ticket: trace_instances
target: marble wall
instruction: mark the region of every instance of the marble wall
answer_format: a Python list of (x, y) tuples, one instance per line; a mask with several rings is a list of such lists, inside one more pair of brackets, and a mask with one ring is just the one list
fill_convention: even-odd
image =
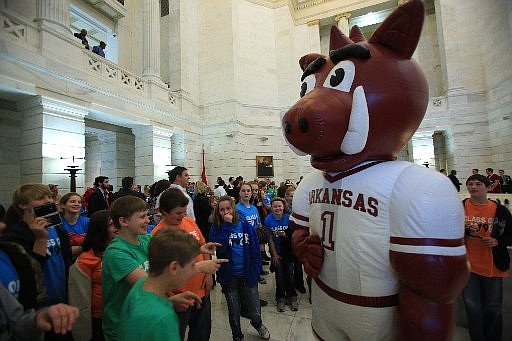
[[(165, 177), (166, 165), (182, 164), (188, 168), (193, 180), (200, 179), (203, 148), (205, 152), (205, 165), (210, 184), (219, 176), (226, 177), (240, 175), (249, 180), (256, 176), (255, 157), (259, 155), (273, 155), (276, 182), (288, 178), (296, 180), (311, 169), (308, 157), (298, 157), (288, 148), (281, 134), (280, 115), (298, 99), (301, 72), (297, 59), (310, 52), (319, 52), (327, 32), (318, 20), (296, 24), (287, 5), (267, 6), (254, 1), (169, 0), (169, 16), (151, 19), (160, 24), (159, 51), (161, 80), (149, 81), (143, 77), (145, 61), (143, 38), (150, 18), (144, 18), (143, 1), (126, 1), (126, 16), (118, 20), (109, 19), (82, 0), (70, 0), (72, 4), (117, 32), (119, 63), (113, 63), (84, 50), (77, 39), (50, 26), (36, 24), (33, 19), (36, 14), (34, 2), (6, 0), (0, 4), (0, 86), (2, 140), (9, 144), (8, 150), (0, 154), (0, 167), (9, 180), (0, 180), (0, 200), (6, 201), (8, 191), (22, 181), (50, 181), (65, 185), (69, 180), (65, 174), (58, 174), (41, 155), (28, 165), (19, 155), (24, 142), (16, 140), (24, 124), (23, 109), (15, 119), (9, 116), (37, 97), (60, 103), (62, 110), (80, 111), (85, 122), (101, 122), (104, 127), (83, 126), (103, 130), (102, 135), (90, 130), (75, 148), (85, 148), (88, 155), (80, 186), (88, 186), (98, 174), (107, 171), (116, 184), (123, 175), (135, 175), (144, 184)], [(445, 155), (440, 158), (449, 170), (456, 169), (462, 182), (474, 167), (512, 170), (511, 119), (512, 84), (511, 53), (511, 1), (497, 0), (482, 6), (478, 0), (435, 0), (433, 8), (428, 14), (418, 48), (414, 56), (427, 74), (431, 97), (425, 118), (410, 146), (414, 146), (437, 131), (445, 133)], [(77, 132), (64, 123), (58, 129), (66, 136)], [(22, 172), (26, 165), (40, 174), (37, 179)], [(98, 149), (105, 158), (94, 158)], [(41, 128), (39, 133), (43, 142), (45, 129)], [(419, 159), (413, 149), (408, 156)], [(108, 144), (101, 141), (111, 133)], [(336, 8), (328, 8), (329, 15), (336, 12)]]

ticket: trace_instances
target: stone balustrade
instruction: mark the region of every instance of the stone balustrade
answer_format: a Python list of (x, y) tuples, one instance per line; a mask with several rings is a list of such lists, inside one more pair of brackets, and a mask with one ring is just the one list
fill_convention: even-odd
[(106, 79), (111, 80), (120, 86), (127, 86), (138, 91), (144, 92), (145, 88), (145, 83), (142, 78), (130, 72), (102, 57), (85, 49), (82, 52), (87, 55), (87, 65), (88, 71), (100, 75)]

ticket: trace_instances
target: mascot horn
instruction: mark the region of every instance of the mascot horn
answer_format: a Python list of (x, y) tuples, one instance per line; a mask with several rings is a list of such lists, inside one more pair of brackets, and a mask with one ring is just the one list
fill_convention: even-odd
[(411, 58), (420, 37), (425, 13), (424, 4), (419, 0), (411, 0), (396, 9), (379, 27), (367, 42), (357, 25), (353, 27), (348, 38), (334, 26), (331, 31), (329, 58), (319, 54), (308, 54), (300, 59), (300, 66), (303, 71), (299, 100), (282, 117), (283, 133), (291, 148), (298, 154), (311, 156), (311, 164), (316, 170), (304, 178), (295, 192), (291, 224), (294, 229), (292, 241), (295, 252), (312, 278), (313, 330), (321, 340), (450, 340), (453, 333), (453, 302), (466, 283), (468, 271), (464, 239), (464, 213), (456, 191), (448, 178), (433, 170), (404, 161), (394, 161), (399, 152), (415, 132), (424, 116), (428, 100), (428, 87), (421, 69)]

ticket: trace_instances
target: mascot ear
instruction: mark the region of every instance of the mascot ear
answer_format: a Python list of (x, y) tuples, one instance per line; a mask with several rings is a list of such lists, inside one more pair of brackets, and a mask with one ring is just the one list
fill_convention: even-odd
[(412, 0), (405, 3), (392, 12), (378, 28), (369, 40), (369, 43), (375, 43), (383, 45), (396, 52), (405, 59), (410, 59), (415, 50), (420, 37), (425, 15), (425, 8), (422, 0)]
[(301, 68), (303, 72), (310, 64), (320, 57), (324, 57), (323, 55), (315, 53), (311, 53), (300, 58), (299, 61), (300, 68)]
[(366, 40), (362, 32), (358, 26), (356, 25), (354, 25), (351, 29), (349, 34), (349, 38), (355, 43), (363, 42), (366, 41)]
[(345, 46), (353, 43), (353, 41), (340, 31), (337, 26), (333, 26), (331, 27), (330, 36), (330, 40), (329, 51), (331, 51), (336, 50)]

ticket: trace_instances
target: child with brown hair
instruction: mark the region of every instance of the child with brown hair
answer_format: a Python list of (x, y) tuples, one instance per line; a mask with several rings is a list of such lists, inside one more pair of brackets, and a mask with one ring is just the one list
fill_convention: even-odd
[(240, 302), (244, 302), (253, 327), (257, 330), (260, 337), (267, 340), (270, 338), (270, 333), (262, 322), (258, 290), (258, 281), (261, 268), (261, 257), (258, 238), (255, 230), (246, 219), (241, 218), (235, 206), (234, 199), (228, 196), (224, 196), (219, 199), (215, 212), (214, 224), (210, 230), (210, 241), (222, 244), (217, 249), (217, 257), (228, 259), (229, 263), (223, 263), (217, 274), (217, 280), (220, 284), (228, 305), (229, 319), (233, 340), (243, 340), (244, 336), (241, 329), (240, 318)]
[(192, 235), (175, 228), (169, 228), (157, 232), (149, 243), (148, 254), (149, 267), (148, 272), (148, 277), (137, 281), (127, 296), (122, 309), (119, 330), (119, 340), (180, 340), (180, 332), (178, 317), (171, 302), (167, 298), (168, 293), (184, 285), (186, 281), (200, 271), (195, 267), (196, 259), (200, 252), (200, 246), (198, 242)]

